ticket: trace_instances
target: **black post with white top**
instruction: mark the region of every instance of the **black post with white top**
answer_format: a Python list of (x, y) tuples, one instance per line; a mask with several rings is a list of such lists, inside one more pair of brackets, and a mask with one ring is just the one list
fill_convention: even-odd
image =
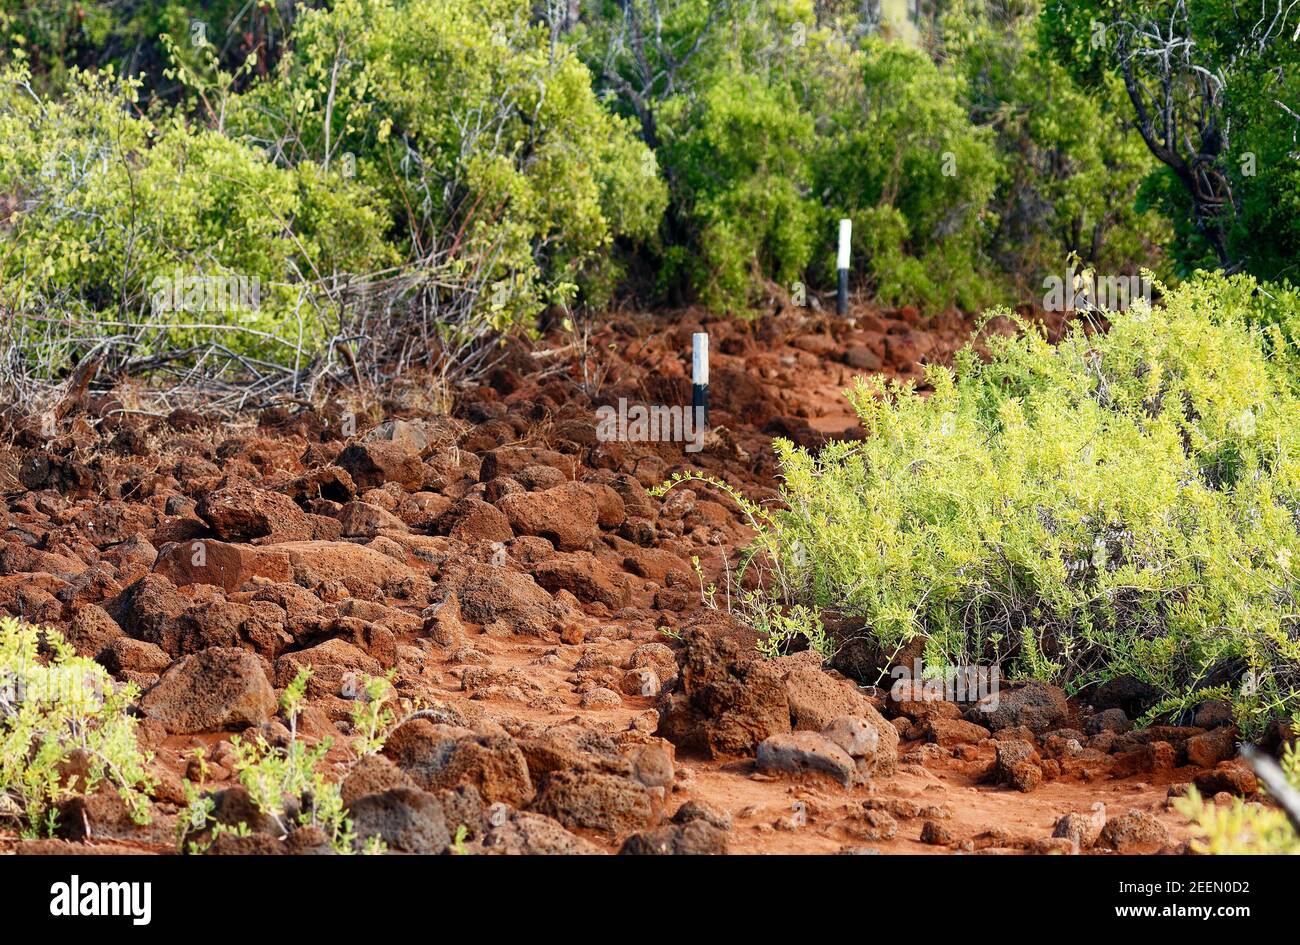
[(692, 338), (693, 345), (692, 370), (692, 406), (698, 416), (702, 416), (704, 424), (707, 428), (709, 405), (709, 337), (707, 332), (695, 332)]
[(850, 254), (851, 230), (852, 225), (850, 219), (840, 219), (837, 260), (838, 287), (837, 296), (837, 313), (841, 316), (846, 316), (848, 311), (849, 266)]

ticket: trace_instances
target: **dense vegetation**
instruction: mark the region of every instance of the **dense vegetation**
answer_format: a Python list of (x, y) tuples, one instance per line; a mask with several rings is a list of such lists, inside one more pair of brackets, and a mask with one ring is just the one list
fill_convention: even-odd
[[(549, 304), (603, 306), (616, 294), (638, 293), (644, 302), (697, 300), (716, 310), (747, 314), (771, 297), (800, 299), (831, 284), (835, 220), (853, 218), (857, 282), (887, 304), (978, 306), (1035, 297), (1071, 255), (1105, 273), (1134, 273), (1143, 265), (1165, 275), (1165, 247), (1184, 273), (1201, 259), (1193, 244), (1215, 239), (1136, 128), (1121, 68), (1089, 47), (1079, 16), (1034, 3), (961, 0), (934, 5), (917, 21), (886, 7), (807, 0), (646, 0), (534, 6), (523, 0), (340, 0), (330, 3), (6, 3), (0, 7), (6, 62), (0, 89), (3, 301), (19, 321), (37, 319), (45, 372), (53, 375), (87, 347), (86, 334), (49, 328), (50, 313), (66, 311), (131, 334), (138, 360), (196, 338), (142, 333), (160, 276), (257, 279), (259, 300), (210, 312), (174, 305), (169, 323), (201, 326), (238, 353), (297, 366), (339, 343), (377, 333), (359, 308), (414, 297), (455, 327), (454, 339), (529, 321)], [(1295, 166), (1286, 157), (1285, 81), (1252, 88), (1260, 57), (1231, 60), (1243, 78), (1221, 96), (1225, 118), (1257, 152), (1260, 174), (1222, 214), (1239, 233), (1273, 220), (1269, 256), (1237, 261), (1270, 277), (1285, 275)], [(1216, 37), (1220, 57), (1254, 36)], [(1282, 187), (1283, 200), (1261, 200), (1260, 193)]]
[[(814, 454), (780, 443), (786, 511), (752, 511), (770, 581), (743, 600), (773, 650), (805, 642), (831, 655), (857, 633), (886, 656), (921, 638), (930, 664), (992, 663), (1084, 693), (1124, 676), (1148, 691), (1148, 718), (1177, 718), (1206, 698), (1229, 698), (1245, 734), (1300, 711), (1300, 606), (1294, 569), (1300, 565), (1300, 294), (1292, 287), (1300, 246), (1300, 23), (1288, 5), (1178, 0), (937, 0), (915, 6), (847, 0), (279, 0), (0, 0), (0, 396), (21, 397), (93, 360), (106, 383), (118, 377), (218, 370), (241, 380), (240, 400), (275, 389), (310, 398), (317, 379), (335, 368), (387, 377), (420, 361), (449, 373), (483, 367), (499, 332), (533, 329), (547, 311), (687, 303), (746, 317), (832, 287), (836, 220), (852, 218), (854, 286), (883, 305), (966, 309), (1031, 302), (1071, 264), (1110, 276), (1151, 273), (1165, 295), (1050, 342), (1032, 325), (929, 372), (926, 392), (864, 378), (850, 396), (870, 436)], [(57, 772), (75, 746), (93, 753), (86, 787), (109, 781), (135, 806), (148, 780), (122, 693), (1, 708), (0, 817), (41, 832), (66, 789)], [(321, 826), (340, 851), (360, 847), (313, 755), (297, 743), (241, 746), (240, 774), (268, 816)], [(71, 673), (102, 689), (105, 672), (24, 624), (0, 623), (0, 667), (32, 687)], [(1187, 801), (1210, 850), (1231, 847), (1245, 813), (1210, 809)], [(1247, 826), (1279, 849), (1295, 849), (1294, 833), (1272, 816)], [(373, 735), (391, 723), (377, 682), (365, 725)], [(288, 813), (283, 798), (307, 789), (317, 804)], [(209, 799), (196, 787), (190, 813), (206, 828)], [(286, 691), (285, 720), (295, 719), (297, 686)]]
[(101, 664), (78, 656), (56, 631), (36, 628), (4, 616), (0, 620), (0, 824), (32, 837), (52, 832), (58, 825), (58, 802), (75, 794), (89, 793), (104, 785), (118, 792), (134, 818), (146, 819), (152, 780), (147, 769), (148, 758), (136, 745), (137, 720), (128, 711), (139, 692), (133, 684), (119, 688)]
[(1197, 267), (1243, 269), (1265, 278), (1294, 277), (1300, 234), (1295, 212), (1300, 193), (1300, 169), (1295, 158), (1300, 112), (1296, 107), (1300, 89), (1300, 46), (1295, 42), (1296, 16), (1287, 4), (1246, 4), (1225, 0), (1050, 0), (1045, 4), (1040, 28), (1044, 45), (1085, 89), (1121, 86), (1127, 95), (1133, 125), (1160, 164), (1143, 182), (1142, 203), (1162, 209), (1174, 228), (1169, 251), (1183, 274)]
[[(788, 511), (764, 516), (760, 542), (777, 575), (748, 604), (781, 635), (803, 635), (828, 655), (863, 634), (887, 657), (921, 636), (930, 665), (1001, 665), (1012, 675), (1049, 679), (1077, 692), (1124, 675), (1147, 687), (1152, 717), (1189, 708), (1208, 698), (1232, 698), (1244, 732), (1300, 710), (1294, 560), (1300, 560), (1300, 438), (1300, 401), (1289, 366), (1269, 356), (1265, 337), (1251, 327), (1251, 279), (1217, 277), (1194, 281), (1171, 292), (1163, 308), (1140, 303), (1113, 318), (1109, 333), (1089, 335), (1079, 326), (1055, 346), (1029, 325), (1018, 337), (989, 336), (988, 361), (967, 350), (954, 369), (930, 368), (931, 395), (878, 379), (860, 379), (851, 397), (869, 435), (863, 442), (831, 444), (817, 456), (779, 441)], [(802, 620), (772, 623), (770, 613), (790, 614), (798, 606)], [(826, 615), (846, 631), (823, 630)]]

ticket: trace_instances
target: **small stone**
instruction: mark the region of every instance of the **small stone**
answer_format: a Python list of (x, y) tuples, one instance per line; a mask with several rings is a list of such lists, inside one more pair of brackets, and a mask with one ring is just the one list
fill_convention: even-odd
[(805, 730), (769, 736), (757, 748), (757, 763), (759, 771), (767, 773), (799, 776), (809, 774), (825, 775), (845, 786), (851, 786), (856, 778), (856, 766), (853, 759), (838, 745), (821, 735)]
[(1052, 836), (1056, 838), (1064, 838), (1078, 844), (1079, 849), (1089, 849), (1097, 842), (1106, 824), (1106, 810), (1103, 804), (1097, 803), (1090, 814), (1075, 812), (1069, 813), (1060, 818), (1055, 824)]
[(1110, 708), (1102, 711), (1088, 719), (1085, 725), (1085, 733), (1089, 735), (1096, 735), (1106, 731), (1117, 732), (1128, 732), (1132, 727), (1132, 723), (1122, 708)]
[(1026, 794), (1040, 786), (1043, 780), (1043, 773), (1038, 755), (1031, 743), (1015, 740), (997, 742), (996, 757), (993, 774), (995, 782), (1006, 784)]
[(696, 800), (689, 800), (680, 807), (672, 817), (672, 821), (677, 824), (684, 824), (698, 820), (702, 820), (723, 831), (731, 831), (733, 824), (733, 819), (730, 813), (704, 801)]
[(1207, 733), (1189, 738), (1185, 744), (1189, 763), (1203, 767), (1212, 767), (1235, 756), (1237, 752), (1236, 744), (1237, 730), (1231, 726), (1224, 726)]
[(932, 845), (947, 846), (955, 842), (955, 837), (951, 830), (934, 820), (927, 820), (923, 823), (920, 835), (920, 842)]
[(622, 700), (618, 694), (611, 689), (600, 687), (591, 690), (583, 695), (581, 701), (582, 708), (589, 709), (616, 708), (622, 704)]
[(624, 694), (631, 696), (644, 697), (654, 697), (658, 695), (660, 688), (660, 682), (658, 677), (652, 669), (631, 669), (626, 672), (619, 683)]
[(1136, 852), (1156, 849), (1168, 842), (1169, 837), (1167, 829), (1152, 813), (1138, 809), (1129, 809), (1123, 814), (1108, 821), (1102, 831), (1100, 840), (1118, 852)]
[(944, 747), (951, 747), (968, 744), (976, 744), (990, 736), (990, 730), (965, 720), (933, 718), (928, 721), (926, 728), (926, 736), (929, 741)]
[(821, 733), (825, 737), (839, 746), (853, 758), (872, 757), (881, 745), (878, 729), (863, 718), (851, 716), (839, 716), (831, 721)]
[(1197, 788), (1203, 795), (1210, 796), (1223, 792), (1238, 796), (1246, 796), (1254, 794), (1258, 789), (1257, 778), (1249, 768), (1235, 762), (1222, 762), (1214, 770), (1202, 773), (1195, 778), (1194, 782)]

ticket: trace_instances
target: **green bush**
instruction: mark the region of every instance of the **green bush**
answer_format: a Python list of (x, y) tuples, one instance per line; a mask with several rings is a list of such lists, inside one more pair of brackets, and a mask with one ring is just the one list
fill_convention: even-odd
[(1074, 691), (1125, 674), (1152, 685), (1162, 696), (1153, 713), (1183, 708), (1209, 696), (1231, 695), (1245, 732), (1300, 707), (1300, 612), (1294, 570), (1300, 560), (1300, 397), (1285, 366), (1270, 356), (1269, 332), (1247, 324), (1249, 280), (1206, 278), (1179, 288), (1156, 310), (1141, 302), (1115, 317), (1107, 334), (1088, 334), (1078, 325), (1055, 347), (1029, 326), (1015, 338), (990, 335), (987, 363), (967, 348), (954, 369), (930, 367), (931, 395), (876, 378), (859, 379), (850, 395), (869, 436), (861, 442), (831, 444), (818, 457), (778, 440), (787, 510), (762, 517), (758, 547), (773, 570), (757, 603), (761, 612), (803, 605), (836, 618), (828, 626), (858, 625), (887, 655), (921, 635), (931, 665), (1002, 663), (1005, 673), (1055, 680)]
[(681, 0), (655, 4), (590, 3), (579, 45), (612, 107), (637, 121), (663, 166), (672, 194), (662, 241), (661, 289), (683, 282), (710, 308), (749, 313), (771, 293), (771, 283), (833, 287), (837, 219), (854, 220), (854, 267), (884, 303), (975, 308), (1003, 297), (1013, 280), (1039, 291), (1044, 263), (1072, 252), (1111, 271), (1129, 271), (1162, 235), (1156, 214), (1133, 211), (1137, 183), (1151, 163), (1141, 142), (1124, 128), (1114, 82), (1102, 96), (1085, 91), (1045, 58), (1035, 38), (1036, 5), (953, 4), (938, 27), (923, 28), (935, 55), (872, 34), (856, 5), (737, 0), (711, 5)]
[(75, 70), (107, 69), (115, 74), (139, 76), (148, 94), (174, 97), (179, 89), (163, 76), (170, 58), (163, 36), (170, 34), (181, 40), (187, 54), (199, 59), (197, 40), (201, 34), (229, 66), (238, 65), (251, 50), (257, 49), (264, 68), (278, 53), (298, 4), (223, 0), (135, 0), (126, 4), (118, 0), (0, 0), (0, 66), (7, 57), (28, 63), (42, 93), (66, 86)]
[[(962, 104), (963, 82), (950, 72), (942, 71), (923, 53), (881, 40), (867, 39), (860, 50), (861, 87), (857, 95), (831, 116), (830, 144), (819, 163), (819, 190), (828, 197), (832, 210), (822, 221), (822, 233), (831, 234), (833, 218), (842, 214), (854, 217), (855, 249), (878, 296), (886, 303), (977, 306), (992, 301), (989, 282), (976, 272), (989, 221), (988, 208), (1001, 170), (989, 131), (972, 124)], [(833, 257), (826, 241), (825, 272), (829, 274)]]
[(313, 161), (333, 169), (346, 168), (381, 194), (388, 209), (390, 236), (411, 258), (442, 251), (457, 260), (478, 255), (491, 259), (490, 276), (500, 287), (492, 302), (503, 324), (534, 313), (551, 300), (569, 301), (579, 286), (597, 303), (607, 297), (616, 271), (607, 267), (615, 238), (641, 239), (654, 233), (667, 197), (653, 156), (620, 119), (603, 110), (592, 90), (590, 74), (580, 61), (532, 20), (527, 0), (340, 0), (327, 10), (301, 11), (292, 34), (293, 46), (273, 80), (255, 87), (230, 114), (231, 125), (258, 140), (276, 142), (291, 163)]
[(59, 633), (5, 617), (0, 618), (0, 823), (14, 823), (26, 837), (54, 832), (56, 805), (60, 800), (108, 786), (116, 789), (140, 823), (148, 820), (149, 758), (136, 743), (136, 720), (129, 711), (138, 693), (134, 686), (118, 687), (99, 663), (77, 656)]
[[(351, 713), (352, 735), (346, 745), (354, 760), (340, 773), (329, 774), (325, 761), (334, 741), (327, 737), (310, 746), (298, 736), (297, 722), (305, 703), (311, 668), (303, 668), (283, 691), (280, 700), (281, 713), (289, 726), (289, 737), (275, 746), (259, 734), (251, 742), (235, 736), (230, 740), (235, 752), (234, 773), (259, 812), (269, 821), (281, 840), (300, 827), (309, 826), (321, 829), (336, 854), (387, 852), (380, 836), (357, 837), (342, 796), (342, 782), (358, 761), (379, 752), (393, 730), (421, 714), (418, 709), (399, 718), (393, 710), (396, 696), (389, 677), (361, 677)], [(198, 782), (186, 780), (187, 809), (177, 825), (182, 853), (203, 853), (222, 832), (245, 836), (249, 829), (247, 823), (229, 824), (214, 820), (215, 802), (206, 785), (206, 759), (201, 748), (195, 754), (201, 776)], [(463, 824), (456, 839), (463, 839)]]
[(992, 130), (1001, 169), (997, 191), (989, 206), (990, 232), (985, 245), (992, 264), (1018, 281), (1020, 299), (1037, 295), (1045, 275), (1053, 274), (1060, 260), (1073, 254), (1101, 273), (1135, 273), (1143, 265), (1164, 276), (1161, 249), (1170, 236), (1168, 223), (1154, 209), (1138, 210), (1138, 187), (1158, 164), (1130, 125), (1130, 104), (1118, 77), (1108, 76), (1086, 89), (1044, 47), (1038, 30), (1039, 0), (960, 0), (945, 11), (939, 31), (945, 57), (964, 79), (962, 98), (972, 119)]
[[(19, 208), (0, 229), (0, 302), (15, 310), (18, 320), (41, 319), (64, 323), (69, 316), (101, 324), (104, 338), (152, 317), (174, 326), (205, 324), (231, 348), (279, 362), (292, 362), (300, 347), (311, 352), (331, 330), (320, 307), (302, 302), (318, 279), (341, 272), (367, 271), (395, 262), (395, 253), (382, 241), (383, 216), (364, 184), (329, 175), (310, 163), (286, 169), (268, 161), (262, 152), (211, 128), (197, 127), (168, 110), (153, 119), (138, 112), (137, 82), (119, 83), (102, 74), (74, 74), (67, 96), (43, 100), (32, 93), (25, 68), (16, 67), (0, 75), (0, 193), (13, 195)], [(213, 306), (207, 299), (161, 311), (154, 303), (160, 286), (179, 277), (193, 285), (240, 279), (258, 287), (257, 298)], [(51, 331), (47, 337), (55, 350), (25, 352), (34, 360), (57, 370), (68, 363), (74, 333)], [(195, 342), (200, 331), (179, 327), (167, 341), (176, 348)]]
[(1219, 266), (1247, 271), (1262, 279), (1294, 278), (1295, 259), (1300, 251), (1300, 173), (1293, 155), (1300, 124), (1295, 105), (1300, 94), (1300, 52), (1287, 11), (1258, 10), (1249, 16), (1235, 0), (1045, 0), (1040, 23), (1041, 46), (1089, 91), (1121, 82), (1131, 98), (1143, 103), (1141, 112), (1130, 100), (1125, 111), (1162, 164), (1145, 179), (1141, 202), (1162, 211), (1174, 225), (1169, 250), (1181, 273)]
[[(853, 18), (803, 2), (721, 4), (709, 21), (696, 2), (669, 4), (664, 49), (651, 42), (652, 69), (673, 79), (660, 83), (647, 80), (634, 61), (614, 71), (600, 51), (612, 43), (610, 23), (597, 30), (592, 62), (619, 109), (640, 116), (644, 135), (652, 135), (672, 191), (664, 284), (683, 276), (700, 299), (711, 308), (750, 314), (776, 281), (790, 292), (796, 282), (833, 286), (837, 219), (854, 218), (857, 266), (885, 302), (970, 305), (991, 300), (989, 281), (975, 272), (987, 222), (986, 211), (999, 171), (990, 135), (970, 122), (961, 102), (961, 81), (917, 50), (854, 32)], [(671, 49), (698, 50), (680, 69)], [(600, 14), (622, 24), (622, 10), (600, 7)]]
[(689, 277), (705, 304), (716, 310), (749, 311), (767, 277), (788, 285), (802, 278), (818, 240), (817, 228), (823, 218), (819, 205), (806, 195), (810, 185), (809, 152), (816, 144), (811, 117), (801, 112), (788, 90), (773, 87), (751, 76), (736, 75), (720, 78), (692, 102), (680, 97), (667, 104), (659, 116), (666, 126), (676, 129), (666, 150), (667, 159), (677, 171), (677, 185), (687, 193), (686, 203), (700, 252), (690, 255)]

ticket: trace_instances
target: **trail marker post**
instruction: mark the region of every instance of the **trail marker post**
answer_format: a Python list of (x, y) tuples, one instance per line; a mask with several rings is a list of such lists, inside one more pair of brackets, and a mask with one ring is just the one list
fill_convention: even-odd
[(838, 282), (837, 297), (837, 315), (846, 316), (848, 312), (848, 293), (850, 249), (852, 223), (849, 218), (840, 219), (839, 228), (837, 263)]
[(692, 406), (697, 419), (702, 419), (703, 426), (707, 427), (709, 406), (709, 337), (707, 332), (695, 332), (692, 337)]

